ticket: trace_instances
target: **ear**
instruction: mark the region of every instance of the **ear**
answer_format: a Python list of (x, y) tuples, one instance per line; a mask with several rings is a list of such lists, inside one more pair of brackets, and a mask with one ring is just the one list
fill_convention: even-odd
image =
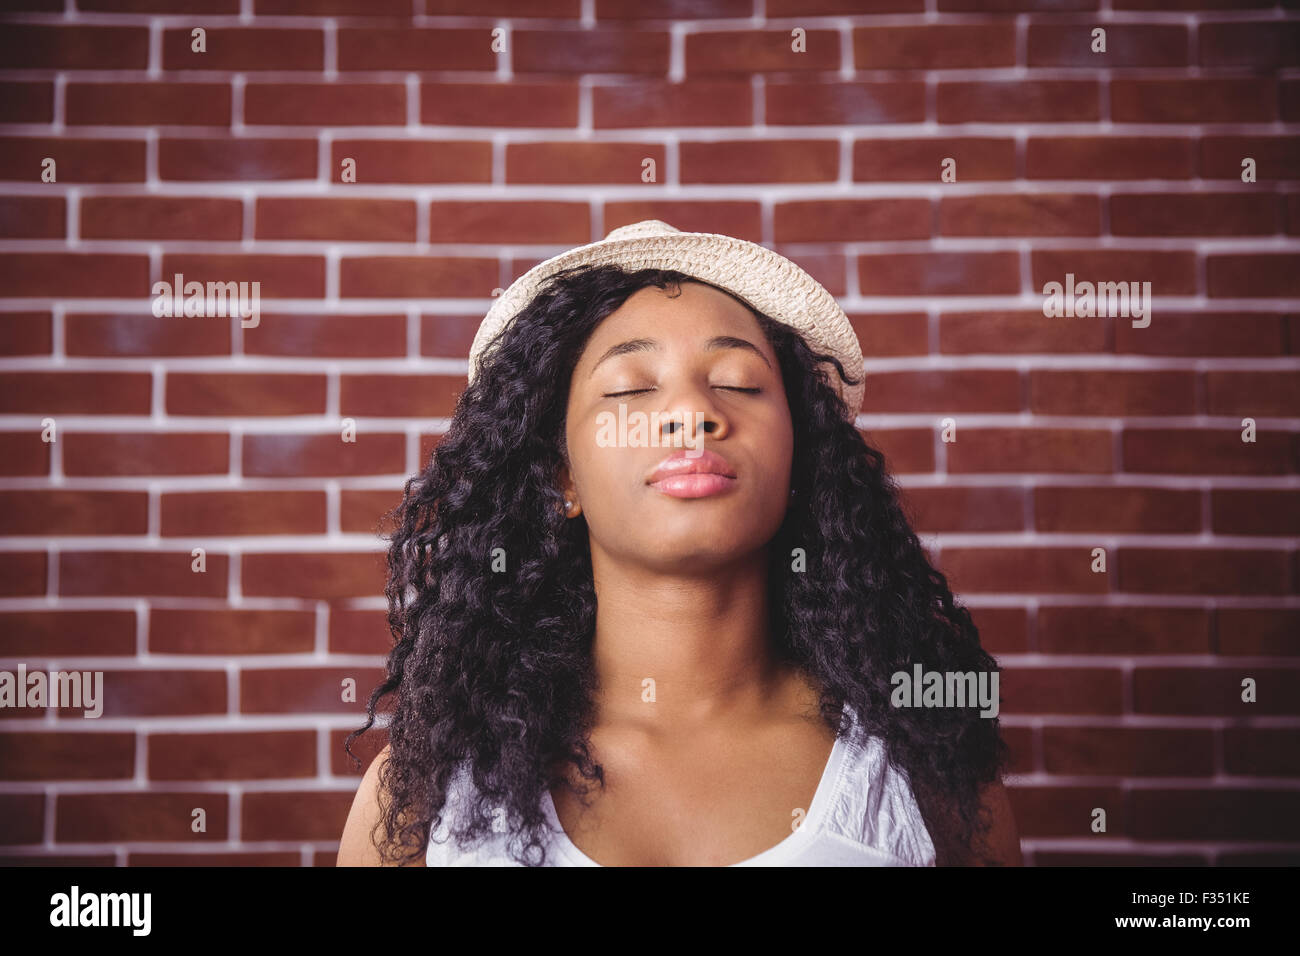
[(563, 464), (557, 469), (556, 478), (556, 487), (571, 504), (566, 512), (561, 504), (561, 511), (566, 518), (576, 517), (581, 511), (581, 504), (578, 498), (573, 480), (567, 464)]

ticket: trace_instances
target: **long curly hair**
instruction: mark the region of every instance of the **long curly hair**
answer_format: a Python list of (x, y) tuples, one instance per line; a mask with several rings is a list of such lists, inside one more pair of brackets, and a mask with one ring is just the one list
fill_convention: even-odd
[[(511, 858), (524, 865), (544, 864), (549, 827), (541, 800), (545, 789), (558, 785), (586, 794), (555, 768), (572, 765), (584, 780), (605, 783), (590, 751), (596, 599), (585, 519), (564, 517), (556, 475), (566, 460), (565, 415), (572, 372), (593, 330), (634, 292), (649, 285), (679, 295), (681, 281), (702, 281), (671, 270), (574, 266), (553, 276), (495, 340), (457, 404), (451, 423), (422, 472), (406, 481), (402, 503), (389, 514), (387, 620), (394, 639), (385, 679), (368, 698), (366, 724), (348, 735), (346, 747), (375, 724), (377, 703), (392, 693), (388, 759), (380, 771), (381, 815), (371, 835), (385, 862), (410, 862), (426, 851), (430, 834), (441, 827), (454, 772), (466, 766), (476, 797), (448, 832), (465, 847), (507, 821)], [(799, 492), (769, 547), (770, 640), (780, 660), (796, 665), (819, 688), (821, 717), (840, 737), (850, 733), (843, 705), (851, 704), (865, 734), (882, 738), (888, 760), (908, 780), (942, 865), (988, 860), (982, 840), (991, 823), (981, 809), (981, 786), (999, 780), (1008, 755), (996, 718), (980, 717), (977, 708), (891, 706), (891, 675), (920, 663), (926, 671), (998, 671), (966, 609), (957, 604), (943, 574), (932, 567), (908, 519), (884, 460), (849, 420), (827, 373), (830, 365), (844, 382), (856, 382), (835, 358), (813, 352), (797, 331), (751, 308), (778, 359), (795, 430), (791, 484)], [(790, 558), (796, 547), (804, 550), (806, 569), (794, 572)]]

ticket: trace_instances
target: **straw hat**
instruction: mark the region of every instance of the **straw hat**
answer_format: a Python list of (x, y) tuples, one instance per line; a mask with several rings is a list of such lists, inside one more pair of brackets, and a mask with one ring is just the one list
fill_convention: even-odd
[[(863, 355), (856, 335), (840, 305), (814, 278), (790, 260), (762, 246), (720, 234), (683, 232), (660, 220), (646, 220), (612, 230), (603, 240), (573, 248), (530, 269), (498, 297), (479, 327), (469, 353), (469, 381), (473, 382), (478, 364), (488, 346), (514, 316), (530, 303), (547, 278), (560, 270), (582, 264), (616, 264), (630, 271), (647, 268), (676, 270), (728, 290), (756, 310), (799, 331), (814, 351), (835, 355), (851, 377), (863, 377)], [(848, 407), (848, 419), (853, 422), (861, 406), (864, 385), (846, 386), (828, 363), (829, 377)]]

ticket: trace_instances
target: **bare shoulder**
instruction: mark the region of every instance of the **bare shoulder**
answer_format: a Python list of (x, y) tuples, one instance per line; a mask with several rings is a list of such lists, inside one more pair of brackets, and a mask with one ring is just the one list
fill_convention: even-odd
[[(372, 834), (380, 820), (382, 812), (381, 805), (380, 768), (389, 758), (389, 746), (385, 746), (367, 768), (353, 802), (342, 834), (337, 861), (337, 866), (391, 866), (399, 865), (382, 859), (379, 850), (374, 844)], [(412, 866), (426, 866), (425, 859), (422, 855), (415, 860), (401, 865)], [(377, 837), (382, 839), (384, 827), (380, 826)]]
[(1008, 793), (1000, 780), (984, 787), (982, 797), (982, 807), (989, 815), (991, 826), (984, 840), (986, 851), (997, 865), (1008, 866), (1023, 866), (1023, 862), (1018, 833)]

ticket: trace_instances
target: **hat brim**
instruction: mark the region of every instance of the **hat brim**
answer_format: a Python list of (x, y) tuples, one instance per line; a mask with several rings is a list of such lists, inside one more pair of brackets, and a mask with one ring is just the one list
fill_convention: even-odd
[[(470, 382), (486, 349), (511, 319), (527, 306), (552, 274), (574, 266), (615, 264), (629, 271), (649, 268), (675, 270), (721, 287), (749, 304), (752, 308), (799, 331), (813, 350), (836, 357), (850, 376), (863, 379), (863, 356), (858, 339), (842, 308), (820, 283), (791, 260), (758, 244), (721, 234), (675, 232), (667, 234), (602, 240), (568, 250), (529, 269), (497, 298), (477, 331), (470, 352)], [(829, 379), (847, 406), (848, 420), (854, 421), (862, 403), (864, 384), (845, 385), (832, 368)]]

